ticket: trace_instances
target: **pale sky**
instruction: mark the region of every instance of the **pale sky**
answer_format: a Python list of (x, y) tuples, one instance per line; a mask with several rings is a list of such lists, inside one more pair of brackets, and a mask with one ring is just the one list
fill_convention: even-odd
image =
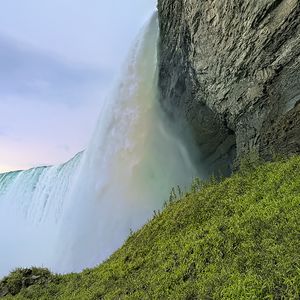
[(156, 0), (28, 0), (1, 0), (0, 13), (0, 172), (19, 169), (24, 169), (40, 165), (56, 164), (64, 162), (86, 147), (94, 127), (104, 97), (108, 92), (126, 56), (131, 44), (141, 27), (155, 10)]

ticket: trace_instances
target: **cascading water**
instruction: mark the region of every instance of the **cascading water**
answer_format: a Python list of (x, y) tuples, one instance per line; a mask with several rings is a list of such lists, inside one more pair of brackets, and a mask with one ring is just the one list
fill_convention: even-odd
[(193, 177), (201, 175), (193, 163), (185, 142), (172, 129), (159, 105), (156, 92), (157, 80), (157, 48), (158, 31), (157, 16), (155, 15), (141, 33), (130, 54), (120, 81), (111, 97), (109, 97), (101, 111), (95, 133), (87, 150), (62, 166), (34, 169), (27, 171), (0, 175), (0, 224), (1, 228), (0, 239), (0, 276), (6, 273), (14, 267), (36, 265), (45, 266), (56, 272), (64, 272), (79, 271), (84, 268), (93, 266), (105, 259), (124, 242), (130, 231), (138, 228), (148, 220), (156, 209), (160, 209), (164, 201), (168, 198), (171, 188), (177, 184), (184, 186), (189, 185)]
[(53, 246), (56, 241), (61, 217), (66, 205), (65, 196), (72, 186), (76, 172), (78, 168), (82, 154), (80, 153), (67, 163), (59, 166), (37, 168), (26, 171), (13, 172), (0, 174), (0, 277), (6, 274), (14, 268), (18, 267), (33, 266), (47, 266), (52, 267), (53, 263), (51, 259), (54, 251)]

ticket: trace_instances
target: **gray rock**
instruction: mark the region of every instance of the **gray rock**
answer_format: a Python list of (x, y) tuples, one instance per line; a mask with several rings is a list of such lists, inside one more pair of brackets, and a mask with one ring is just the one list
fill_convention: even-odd
[(158, 7), (160, 28), (159, 65), (159, 86), (161, 103), (174, 119), (185, 119), (192, 129), (206, 161), (215, 169), (225, 169), (236, 156), (237, 160), (252, 151), (259, 153), (261, 157), (268, 159), (275, 153), (287, 155), (300, 152), (300, 4), (298, 0), (158, 0)]
[(3, 287), (5, 288), (0, 288), (0, 298), (2, 298), (8, 295), (9, 293), (9, 291), (7, 287)]

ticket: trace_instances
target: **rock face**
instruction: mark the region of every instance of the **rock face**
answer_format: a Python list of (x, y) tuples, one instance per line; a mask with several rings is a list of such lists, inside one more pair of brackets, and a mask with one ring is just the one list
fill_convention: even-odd
[(235, 158), (239, 159), (250, 152), (257, 152), (261, 157), (268, 159), (276, 153), (288, 154), (300, 153), (300, 0), (158, 0), (158, 8), (160, 28), (160, 40), (159, 85), (161, 102), (167, 111), (176, 118), (180, 117), (188, 121), (201, 148), (206, 161), (218, 168), (229, 163)]

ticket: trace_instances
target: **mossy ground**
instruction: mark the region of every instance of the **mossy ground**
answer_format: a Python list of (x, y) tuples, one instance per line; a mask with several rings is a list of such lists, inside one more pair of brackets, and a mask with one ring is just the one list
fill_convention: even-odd
[[(180, 199), (173, 199), (162, 212), (158, 214), (138, 232), (130, 236), (124, 246), (107, 261), (96, 268), (86, 270), (79, 274), (59, 275), (46, 275), (47, 279), (23, 288), (16, 296), (6, 296), (7, 299), (179, 299), (299, 299), (300, 295), (300, 157), (294, 157), (284, 161), (264, 164), (252, 169), (243, 170), (219, 183), (213, 181), (207, 184), (195, 183), (189, 192)], [(14, 281), (20, 288), (20, 269), (6, 279), (12, 286)], [(0, 291), (6, 284), (4, 280), (0, 285)]]

